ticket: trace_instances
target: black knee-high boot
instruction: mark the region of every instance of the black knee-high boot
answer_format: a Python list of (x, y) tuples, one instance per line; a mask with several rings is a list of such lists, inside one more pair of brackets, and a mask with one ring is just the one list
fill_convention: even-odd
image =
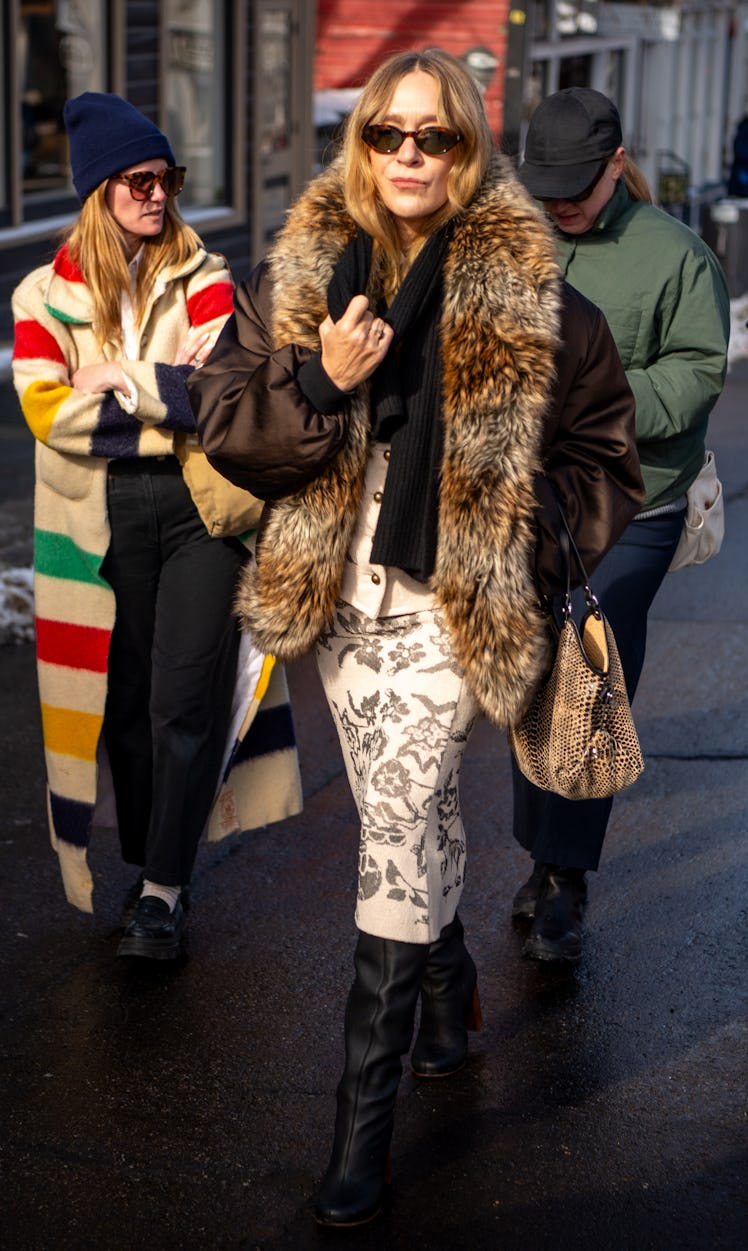
[(464, 930), (459, 918), (455, 916), (454, 920), (442, 930), (439, 939), (429, 945), (427, 963), (421, 989), (421, 1023), (411, 1059), (411, 1067), (416, 1075), (422, 1077), (446, 1077), (464, 1066), (467, 1054), (467, 1030), (479, 1030), (482, 1024), (477, 988), (476, 967), (464, 944)]
[(402, 1070), (401, 1056), (409, 1049), (419, 991), (429, 949), (427, 945), (398, 942), (360, 933), (354, 958), (355, 978), (348, 999), (345, 1017), (346, 1058), (344, 1071), (337, 1092), (337, 1113), (332, 1156), (316, 1200), (315, 1215), (319, 1223), (336, 1226), (359, 1225), (371, 1219), (378, 1213), (385, 1182), (397, 1092)]

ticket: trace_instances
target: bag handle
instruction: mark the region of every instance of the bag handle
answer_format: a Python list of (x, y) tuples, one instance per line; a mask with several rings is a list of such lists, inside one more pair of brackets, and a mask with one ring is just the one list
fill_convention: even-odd
[(564, 621), (572, 615), (571, 592), (571, 553), (573, 553), (583, 580), (582, 587), (587, 607), (597, 619), (601, 619), (601, 612), (598, 600), (591, 588), (590, 582), (572, 533), (564, 509), (556, 495), (556, 502), (563, 525), (563, 529), (559, 532), (559, 543), (564, 559), (566, 571), (566, 587), (561, 611)]

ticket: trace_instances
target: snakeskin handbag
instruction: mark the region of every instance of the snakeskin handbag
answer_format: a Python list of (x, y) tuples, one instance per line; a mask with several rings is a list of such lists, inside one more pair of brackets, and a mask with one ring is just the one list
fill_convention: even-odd
[[(644, 762), (629, 703), (621, 663), (611, 627), (591, 589), (588, 578), (563, 512), (560, 545), (566, 564), (566, 586), (554, 664), (517, 722), (508, 728), (509, 743), (522, 774), (540, 788), (574, 800), (610, 797), (631, 785), (643, 772)], [(582, 574), (586, 609), (579, 627), (572, 616), (570, 548)]]

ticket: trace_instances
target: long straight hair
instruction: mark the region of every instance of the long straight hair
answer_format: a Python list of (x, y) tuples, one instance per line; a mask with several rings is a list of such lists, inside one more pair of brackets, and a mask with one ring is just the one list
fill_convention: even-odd
[(631, 200), (654, 203), (654, 197), (647, 179), (643, 172), (630, 156), (625, 154), (622, 176)]
[(346, 122), (342, 146), (346, 206), (353, 219), (370, 234), (383, 254), (384, 267), (389, 276), (388, 286), (396, 282), (401, 270), (401, 243), (395, 218), (380, 200), (373, 175), (369, 151), (361, 136), (364, 127), (384, 116), (399, 82), (408, 74), (420, 71), (434, 77), (439, 87), (438, 124), (461, 134), (462, 140), (454, 150), (454, 161), (448, 175), (446, 203), (429, 217), (410, 251), (410, 260), (426, 239), (452, 217), (465, 209), (483, 180), (491, 157), (493, 142), (482, 96), (473, 78), (458, 60), (442, 49), (434, 48), (395, 54), (378, 67), (363, 90)]
[[(65, 235), (71, 258), (81, 271), (92, 294), (94, 308), (93, 330), (101, 346), (107, 343), (122, 345), (122, 292), (130, 292), (130, 275), (123, 245), (124, 241), (122, 232), (106, 203), (106, 180), (87, 197), (77, 218)], [(163, 228), (157, 236), (144, 238), (142, 257), (138, 268), (135, 290), (132, 296), (136, 321), (140, 323), (157, 277), (165, 268), (179, 265), (190, 259), (202, 246), (199, 236), (183, 221), (173, 199), (166, 199)]]

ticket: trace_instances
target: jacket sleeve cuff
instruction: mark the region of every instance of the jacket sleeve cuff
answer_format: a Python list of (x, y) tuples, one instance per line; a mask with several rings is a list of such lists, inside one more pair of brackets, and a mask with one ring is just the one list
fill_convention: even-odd
[(322, 366), (320, 353), (316, 353), (300, 367), (297, 376), (297, 382), (303, 394), (317, 412), (323, 414), (339, 412), (350, 393), (340, 390), (331, 380)]

